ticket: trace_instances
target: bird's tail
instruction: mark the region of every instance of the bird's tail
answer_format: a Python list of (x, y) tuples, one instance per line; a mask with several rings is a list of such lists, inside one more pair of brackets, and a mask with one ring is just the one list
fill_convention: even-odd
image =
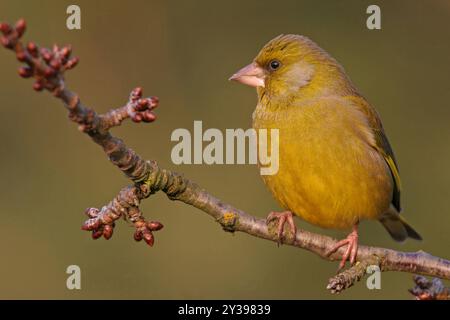
[(415, 231), (395, 209), (391, 206), (388, 212), (383, 215), (379, 220), (394, 240), (400, 242), (405, 241), (407, 237), (419, 240), (423, 240), (419, 233)]

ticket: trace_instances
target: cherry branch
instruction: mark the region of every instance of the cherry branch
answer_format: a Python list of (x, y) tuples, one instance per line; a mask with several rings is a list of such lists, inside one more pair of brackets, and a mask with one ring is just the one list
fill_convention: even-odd
[[(156, 162), (144, 160), (121, 140), (110, 133), (110, 129), (119, 125), (128, 118), (135, 122), (153, 122), (156, 118), (153, 110), (159, 105), (157, 97), (142, 97), (142, 88), (137, 88), (132, 91), (125, 106), (120, 107), (105, 114), (98, 114), (92, 109), (82, 104), (77, 94), (67, 89), (64, 79), (65, 72), (75, 67), (79, 60), (71, 56), (71, 46), (66, 46), (61, 48), (55, 45), (52, 49), (40, 48), (32, 41), (25, 46), (20, 40), (26, 28), (25, 21), (21, 18), (14, 27), (4, 23), (0, 23), (0, 30), (3, 35), (0, 39), (1, 44), (15, 53), (17, 59), (26, 65), (19, 68), (19, 75), (25, 78), (35, 78), (33, 88), (37, 91), (47, 90), (62, 101), (69, 113), (69, 119), (78, 124), (79, 130), (89, 135), (94, 142), (101, 146), (111, 162), (116, 166), (134, 183), (130, 186), (124, 187), (112, 201), (101, 208), (88, 208), (85, 212), (89, 219), (84, 222), (82, 229), (90, 231), (94, 240), (103, 237), (109, 240), (113, 234), (115, 223), (121, 217), (132, 222), (135, 228), (134, 238), (137, 242), (143, 240), (151, 247), (154, 243), (154, 232), (159, 230), (164, 226), (159, 222), (146, 220), (139, 206), (141, 201), (158, 191), (162, 191), (172, 200), (178, 200), (202, 210), (213, 218), (228, 232), (240, 231), (250, 235), (275, 242), (279, 241), (275, 224), (255, 217), (221, 201), (193, 182), (179, 174), (160, 168)], [(378, 266), (381, 271), (399, 271), (450, 279), (450, 261), (421, 251), (415, 252), (402, 252), (389, 249), (365, 246), (359, 246), (356, 264), (330, 279), (327, 288), (335, 294), (351, 286), (366, 274), (368, 266)], [(302, 230), (298, 230), (294, 237), (287, 231), (283, 243), (308, 250), (327, 260), (341, 260), (345, 250), (341, 248), (331, 255), (326, 255), (336, 242), (336, 239)]]

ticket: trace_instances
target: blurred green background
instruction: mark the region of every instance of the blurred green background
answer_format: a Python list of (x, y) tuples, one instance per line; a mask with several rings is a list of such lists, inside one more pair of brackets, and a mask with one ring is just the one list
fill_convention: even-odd
[[(361, 91), (378, 109), (398, 159), (404, 186), (403, 201), (404, 215), (423, 234), (424, 242), (407, 241), (404, 245), (393, 242), (379, 223), (368, 222), (361, 225), (361, 243), (403, 250), (425, 250), (435, 255), (450, 257), (450, 146), (450, 38), (450, 1), (214, 1), (76, 1), (82, 12), (82, 30), (70, 31), (65, 28), (66, 8), (72, 1), (33, 1), (1, 0), (0, 20), (12, 22), (23, 16), (30, 26), (24, 38), (45, 45), (71, 43), (81, 64), (68, 74), (67, 84), (90, 106), (101, 112), (123, 105), (132, 87), (143, 86), (144, 94), (160, 96), (161, 102), (157, 121), (151, 125), (127, 123), (113, 131), (145, 158), (157, 160), (161, 166), (182, 172), (223, 200), (259, 217), (279, 208), (261, 181), (257, 167), (250, 165), (172, 165), (170, 133), (177, 128), (192, 128), (194, 120), (203, 120), (204, 128), (249, 128), (257, 94), (250, 88), (226, 81), (232, 73), (249, 62), (266, 42), (281, 33), (296, 33), (309, 36), (338, 60)], [(163, 193), (144, 201), (143, 209), (147, 217), (161, 221), (166, 227), (157, 234), (154, 248), (132, 241), (132, 227), (120, 221), (111, 240), (92, 241), (89, 233), (80, 230), (85, 207), (105, 205), (129, 181), (111, 165), (98, 147), (78, 132), (59, 102), (47, 93), (37, 94), (31, 88), (32, 82), (17, 77), (18, 64), (11, 52), (1, 49), (0, 54), (0, 134), (2, 145), (0, 161), (0, 298), (50, 298), (77, 299), (84, 298), (273, 299), (412, 298), (406, 290), (413, 286), (412, 275), (401, 273), (382, 273), (382, 290), (368, 290), (363, 281), (336, 298), (325, 290), (327, 280), (336, 271), (337, 263), (329, 263), (306, 251), (275, 244), (245, 235), (225, 233), (209, 216), (185, 204), (169, 201)], [(382, 7), (382, 30), (369, 31), (366, 27), (366, 7), (374, 2)], [(66, 267), (72, 264), (80, 265), (82, 272), (82, 290), (69, 291), (66, 287)], [(339, 237), (345, 233), (320, 230), (297, 219), (298, 227)]]

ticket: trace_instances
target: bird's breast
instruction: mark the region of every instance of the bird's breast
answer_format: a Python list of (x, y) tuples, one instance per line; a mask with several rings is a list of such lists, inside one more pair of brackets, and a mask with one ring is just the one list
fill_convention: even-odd
[(281, 205), (310, 223), (328, 228), (348, 228), (361, 219), (375, 219), (386, 211), (391, 200), (393, 184), (388, 168), (384, 160), (367, 142), (373, 137), (367, 136), (364, 120), (360, 114), (339, 102), (328, 101), (323, 103), (319, 102), (272, 110), (260, 105), (255, 110), (253, 122), (255, 129), (268, 128), (279, 130), (279, 169), (277, 174), (270, 176), (263, 176), (265, 183)]

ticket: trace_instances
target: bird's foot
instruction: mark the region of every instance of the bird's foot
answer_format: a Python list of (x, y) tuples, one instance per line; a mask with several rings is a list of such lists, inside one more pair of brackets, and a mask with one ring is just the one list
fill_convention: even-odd
[(344, 254), (343, 254), (341, 262), (340, 262), (338, 271), (343, 269), (347, 260), (349, 260), (351, 265), (355, 263), (357, 255), (358, 247), (358, 226), (357, 224), (353, 227), (353, 231), (347, 236), (347, 238), (340, 241), (335, 244), (326, 254), (328, 256), (335, 252), (340, 248), (347, 245), (347, 248)]
[(284, 227), (286, 223), (287, 222), (290, 228), (290, 232), (292, 236), (293, 241), (295, 242), (296, 237), (297, 229), (294, 222), (292, 212), (288, 211), (283, 211), (285, 212), (272, 212), (267, 216), (266, 221), (267, 224), (274, 220), (278, 220), (277, 231), (277, 241), (278, 245), (282, 244), (283, 240), (283, 235)]

